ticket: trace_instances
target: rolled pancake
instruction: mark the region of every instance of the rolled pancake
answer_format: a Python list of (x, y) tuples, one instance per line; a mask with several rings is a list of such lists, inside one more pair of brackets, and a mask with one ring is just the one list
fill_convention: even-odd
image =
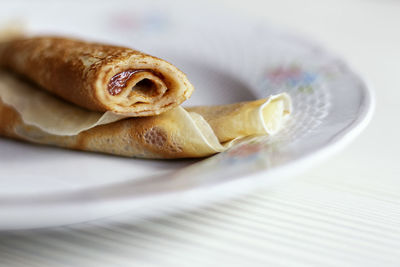
[(104, 113), (88, 111), (63, 101), (7, 73), (0, 73), (0, 135), (41, 144), (53, 145), (73, 149), (107, 153), (124, 156), (148, 158), (187, 158), (208, 156), (226, 150), (236, 140), (243, 137), (254, 135), (272, 135), (277, 133), (281, 128), (291, 112), (291, 104), (289, 96), (285, 94), (274, 95), (266, 99), (219, 106), (183, 108), (179, 106), (160, 115), (145, 117), (125, 117), (108, 112)]
[(160, 114), (177, 106), (191, 96), (193, 88), (184, 73), (171, 64), (163, 60), (129, 48), (86, 42), (72, 39), (56, 37), (34, 37), (32, 38), (16, 38), (0, 42), (0, 67), (6, 68), (28, 78), (42, 88), (66, 100), (89, 110), (103, 112), (107, 111), (132, 116), (147, 116)]

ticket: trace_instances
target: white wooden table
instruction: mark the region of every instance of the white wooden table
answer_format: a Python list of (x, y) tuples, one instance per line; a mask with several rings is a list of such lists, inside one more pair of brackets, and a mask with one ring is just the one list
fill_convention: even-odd
[[(395, 0), (330, 0), (234, 1), (222, 0), (214, 2), (244, 16), (251, 16), (295, 29), (321, 42), (344, 57), (374, 85), (377, 102), (377, 108), (372, 122), (365, 132), (343, 151), (311, 170), (272, 188), (267, 188), (223, 202), (185, 213), (167, 215), (161, 218), (144, 220), (134, 224), (120, 223), (119, 219), (99, 220), (83, 225), (42, 230), (0, 233), (0, 266), (207, 266), (211, 265), (222, 266), (371, 266), (400, 266), (400, 155), (395, 151), (400, 151), (400, 106), (398, 102), (400, 98), (400, 2)], [(125, 222), (129, 222), (129, 214), (125, 214)]]

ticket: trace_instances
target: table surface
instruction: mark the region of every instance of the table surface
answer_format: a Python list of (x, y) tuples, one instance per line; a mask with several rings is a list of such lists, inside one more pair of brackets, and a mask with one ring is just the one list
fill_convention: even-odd
[(184, 213), (175, 213), (165, 209), (166, 215), (160, 218), (145, 219), (130, 225), (129, 214), (124, 214), (124, 220), (110, 218), (107, 222), (100, 220), (77, 226), (62, 227), (44, 230), (9, 232), (0, 234), (0, 266), (199, 266), (210, 265), (227, 266), (248, 264), (256, 266), (400, 266), (400, 159), (398, 155), (400, 130), (397, 117), (400, 113), (400, 106), (396, 103), (400, 97), (400, 1), (391, 0), (327, 0), (237, 1), (219, 0), (214, 3), (243, 16), (249, 16), (292, 28), (319, 41), (346, 59), (368, 79), (374, 87), (377, 107), (372, 121), (365, 131), (350, 145), (335, 156), (308, 171), (278, 185)]

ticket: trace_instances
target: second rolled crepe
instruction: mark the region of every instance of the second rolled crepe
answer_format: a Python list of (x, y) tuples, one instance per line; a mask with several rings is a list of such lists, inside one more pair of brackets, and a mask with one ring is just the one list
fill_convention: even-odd
[(107, 111), (132, 116), (147, 116), (160, 114), (177, 106), (191, 96), (193, 88), (184, 73), (171, 64), (163, 60), (129, 48), (86, 42), (69, 38), (51, 37), (34, 37), (32, 38), (15, 38), (11, 40), (0, 42), (0, 67), (6, 68), (26, 77), (43, 89), (79, 106), (90, 110), (103, 112)]
[(108, 112), (104, 113), (88, 111), (63, 101), (8, 73), (0, 72), (0, 135), (41, 144), (51, 145), (74, 149), (99, 152), (125, 156), (148, 158), (187, 158), (208, 156), (225, 150), (236, 140), (243, 137), (254, 135), (274, 135), (282, 128), (291, 111), (291, 103), (288, 94), (275, 95), (265, 99), (220, 106), (207, 106), (187, 108), (177, 107), (157, 116), (143, 117), (127, 117)]

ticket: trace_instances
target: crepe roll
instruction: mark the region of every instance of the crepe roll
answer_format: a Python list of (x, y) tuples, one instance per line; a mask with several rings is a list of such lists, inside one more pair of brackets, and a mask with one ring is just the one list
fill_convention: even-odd
[(43, 89), (88, 110), (102, 112), (110, 111), (128, 116), (148, 116), (160, 114), (177, 106), (190, 97), (194, 89), (184, 73), (171, 64), (163, 60), (129, 48), (88, 42), (67, 38), (47, 36), (42, 37), (16, 38), (0, 42), (0, 67), (10, 70), (28, 79)]
[(226, 105), (215, 106), (183, 107), (179, 106), (159, 115), (143, 117), (128, 117), (110, 112), (105, 113), (89, 111), (61, 100), (43, 91), (37, 90), (33, 85), (7, 73), (0, 73), (0, 135), (34, 143), (57, 146), (72, 149), (105, 153), (116, 155), (132, 157), (165, 159), (184, 158), (195, 158), (209, 156), (227, 149), (237, 140), (245, 137), (259, 135), (274, 135), (282, 129), (291, 112), (291, 101), (289, 95), (284, 93), (257, 100)]

